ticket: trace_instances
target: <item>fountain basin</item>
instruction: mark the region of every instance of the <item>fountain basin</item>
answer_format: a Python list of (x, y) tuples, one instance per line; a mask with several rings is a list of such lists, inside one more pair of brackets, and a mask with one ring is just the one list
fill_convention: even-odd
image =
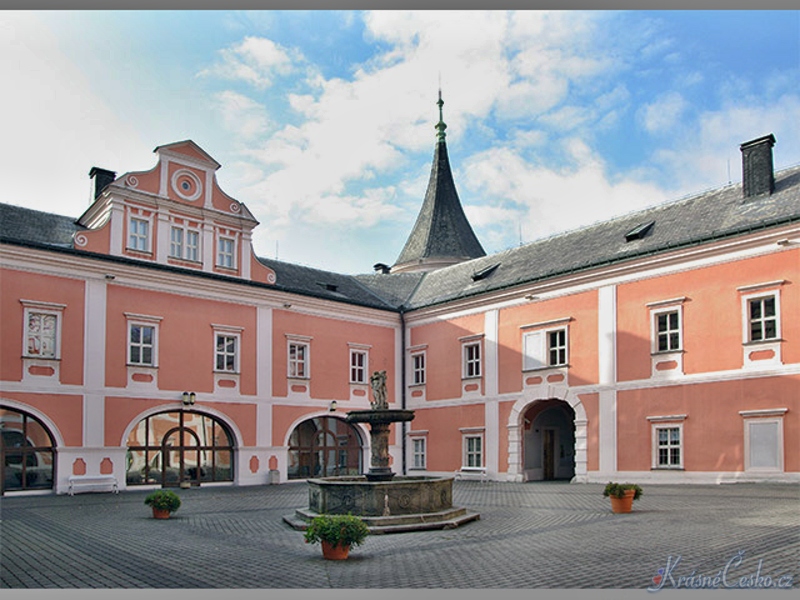
[(364, 476), (346, 476), (314, 479), (308, 479), (309, 500), (308, 509), (298, 509), (294, 515), (284, 517), (285, 521), (296, 529), (304, 529), (312, 518), (319, 514), (352, 514), (362, 517), (372, 533), (384, 533), (430, 529), (454, 528), (462, 524), (480, 518), (478, 514), (452, 505), (452, 477), (428, 477), (398, 476), (389, 481), (370, 481)]

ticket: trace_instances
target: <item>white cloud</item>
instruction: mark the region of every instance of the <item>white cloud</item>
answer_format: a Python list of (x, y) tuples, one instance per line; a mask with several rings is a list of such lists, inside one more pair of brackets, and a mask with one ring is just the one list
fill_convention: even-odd
[(647, 132), (653, 134), (670, 133), (673, 129), (681, 120), (688, 107), (688, 103), (680, 93), (672, 91), (665, 94), (658, 98), (654, 102), (643, 105), (639, 111), (638, 116), (643, 127)]
[(266, 115), (266, 108), (248, 97), (232, 91), (217, 93), (215, 97), (220, 108), (225, 125), (230, 132), (237, 136), (252, 139), (267, 132), (270, 122)]
[(295, 55), (271, 40), (263, 37), (247, 36), (240, 43), (220, 51), (220, 61), (215, 65), (202, 71), (197, 75), (202, 76), (214, 75), (219, 78), (243, 81), (252, 85), (258, 89), (264, 89), (271, 86), (276, 75), (288, 75), (292, 70), (295, 63), (303, 58), (299, 55)]

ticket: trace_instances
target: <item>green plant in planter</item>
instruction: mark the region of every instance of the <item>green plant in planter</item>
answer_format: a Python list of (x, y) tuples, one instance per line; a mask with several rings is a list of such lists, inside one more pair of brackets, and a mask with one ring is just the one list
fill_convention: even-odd
[(162, 490), (164, 489), (154, 491), (147, 496), (144, 501), (145, 504), (159, 510), (165, 510), (171, 513), (176, 512), (181, 505), (181, 499), (176, 493), (169, 490)]
[(610, 482), (605, 485), (603, 496), (606, 497), (613, 497), (620, 498), (624, 497), (626, 491), (631, 490), (635, 491), (633, 498), (635, 500), (639, 499), (643, 493), (642, 488), (636, 484)]
[(331, 515), (325, 514), (314, 517), (304, 533), (306, 543), (313, 543), (326, 542), (333, 546), (358, 546), (362, 544), (369, 533), (369, 529), (362, 519), (351, 514), (343, 515)]

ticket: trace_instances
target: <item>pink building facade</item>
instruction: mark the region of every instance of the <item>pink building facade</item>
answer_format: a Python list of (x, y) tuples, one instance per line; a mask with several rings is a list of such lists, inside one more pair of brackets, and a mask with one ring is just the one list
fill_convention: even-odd
[[(452, 474), (466, 466), (496, 481), (568, 480), (587, 483), (618, 479), (654, 482), (800, 481), (800, 168), (772, 172), (772, 135), (742, 145), (744, 182), (497, 254), (486, 255), (465, 220), (451, 179), (441, 112), (431, 182), (417, 223), (397, 264), (365, 275), (342, 275), (257, 257), (250, 242), (257, 218), (216, 184), (217, 162), (190, 140), (158, 147), (153, 170), (122, 174), (92, 168), (96, 191), (94, 203), (77, 219), (0, 204), (0, 328), (0, 410), (3, 494), (66, 493), (73, 482), (93, 476), (114, 477), (120, 489), (186, 485), (260, 485), (327, 475), (354, 475), (369, 469), (368, 429), (344, 422), (346, 411), (370, 407), (369, 374), (387, 371), (389, 406), (414, 409), (414, 421), (392, 426), (392, 470), (405, 475)], [(431, 218), (453, 225), (436, 238)]]

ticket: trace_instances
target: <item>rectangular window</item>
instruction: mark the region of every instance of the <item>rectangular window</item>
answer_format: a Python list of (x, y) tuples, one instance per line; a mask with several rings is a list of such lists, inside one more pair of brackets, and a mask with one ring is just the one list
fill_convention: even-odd
[(219, 238), (218, 243), (218, 257), (217, 262), (218, 266), (229, 268), (234, 268), (234, 240), (229, 238)]
[(144, 252), (149, 251), (149, 221), (144, 219), (135, 218), (131, 218), (129, 225), (129, 248), (135, 250)]
[(199, 253), (199, 231), (187, 230), (186, 233), (185, 260), (198, 261)]
[(657, 467), (663, 468), (678, 467), (682, 466), (681, 445), (681, 431), (679, 427), (655, 427), (657, 439)]
[(350, 382), (362, 384), (366, 382), (367, 358), (367, 352), (360, 350), (350, 350)]
[(27, 356), (41, 358), (57, 358), (57, 343), (58, 321), (57, 315), (30, 311), (27, 315), (25, 352)]
[(412, 468), (417, 469), (426, 469), (426, 438), (412, 438)]
[(670, 311), (655, 314), (656, 324), (656, 348), (658, 352), (679, 351), (681, 347), (680, 336), (680, 320), (678, 311)]
[(523, 371), (555, 367), (564, 367), (568, 365), (569, 351), (568, 353), (569, 330), (568, 326), (559, 326), (573, 320), (570, 318), (562, 318), (556, 320), (522, 326), (523, 331), (522, 336)]
[(548, 366), (561, 366), (567, 363), (566, 329), (561, 329), (548, 332)]
[(413, 371), (412, 380), (414, 385), (418, 385), (425, 384), (425, 353), (420, 353), (412, 355), (412, 373)]
[(146, 325), (131, 323), (129, 326), (129, 356), (128, 363), (134, 365), (155, 366), (155, 327), (151, 325)]
[(176, 258), (183, 258), (184, 248), (184, 230), (179, 227), (172, 227), (170, 237), (170, 256)]
[(291, 378), (308, 378), (308, 344), (296, 342), (290, 342), (288, 348), (288, 376)]
[(482, 437), (470, 435), (464, 437), (464, 462), (463, 466), (472, 467), (483, 467), (482, 454)]
[(463, 372), (465, 378), (481, 377), (481, 368), (480, 343), (470, 343), (463, 346)]
[(748, 302), (749, 316), (749, 340), (752, 342), (774, 340), (778, 338), (776, 300), (775, 296), (766, 297), (750, 299)]
[(216, 338), (215, 357), (216, 355), (215, 367), (216, 371), (233, 372), (238, 372), (238, 336), (225, 334), (216, 334)]

